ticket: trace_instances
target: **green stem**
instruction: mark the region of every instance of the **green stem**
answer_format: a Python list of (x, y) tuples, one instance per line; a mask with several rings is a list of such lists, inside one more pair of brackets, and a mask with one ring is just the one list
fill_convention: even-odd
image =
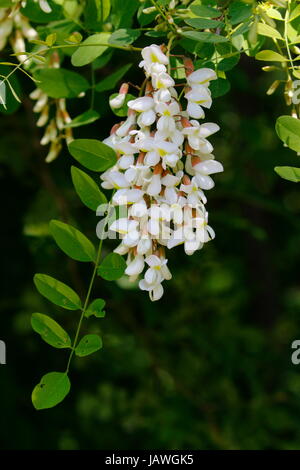
[(79, 321), (76, 331), (74, 340), (68, 360), (66, 369), (65, 373), (68, 374), (71, 362), (77, 345), (80, 332), (82, 324), (89, 302), (97, 271), (100, 262), (102, 250), (103, 240), (103, 236), (105, 228), (107, 224), (110, 211), (110, 202), (107, 209), (107, 213), (100, 238), (100, 241), (98, 247), (97, 254), (94, 267), (88, 288), (87, 294), (84, 303)]
[(287, 51), (291, 66), (293, 73), (294, 71), (294, 66), (293, 61), (289, 47), (289, 44), (287, 34), (287, 29), (289, 18), (290, 10), (289, 12), (290, 6), (290, 0), (288, 0), (288, 6), (285, 14), (284, 27), (284, 37)]

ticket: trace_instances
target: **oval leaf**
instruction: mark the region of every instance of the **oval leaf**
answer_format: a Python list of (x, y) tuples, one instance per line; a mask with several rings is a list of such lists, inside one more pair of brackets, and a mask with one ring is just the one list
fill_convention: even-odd
[(280, 176), (285, 179), (294, 182), (300, 182), (300, 168), (291, 167), (285, 166), (279, 166), (274, 168), (275, 172)]
[(72, 98), (77, 97), (81, 93), (87, 90), (90, 86), (87, 80), (83, 77), (77, 73), (63, 68), (58, 69), (52, 68), (47, 68), (45, 69), (40, 69), (34, 74), (34, 78), (40, 81), (39, 86), (49, 97), (56, 98)]
[(86, 312), (85, 313), (85, 317), (87, 317), (94, 316), (98, 318), (102, 318), (105, 316), (105, 312), (103, 309), (105, 305), (105, 301), (104, 300), (99, 298), (99, 299), (94, 300), (89, 306)]
[(278, 135), (281, 140), (291, 149), (297, 152), (300, 152), (300, 120), (296, 119), (291, 116), (282, 116), (277, 119), (275, 128)]
[(34, 389), (32, 393), (32, 402), (34, 406), (37, 410), (51, 408), (62, 402), (70, 390), (71, 384), (69, 379), (66, 373), (58, 372), (50, 372), (42, 377), (41, 381)]
[(81, 340), (75, 350), (75, 354), (80, 357), (83, 357), (91, 354), (102, 348), (102, 342), (101, 338), (97, 335), (93, 334), (88, 334), (90, 335), (85, 335)]
[(67, 285), (48, 275), (39, 273), (34, 276), (34, 283), (37, 289), (40, 293), (42, 295), (54, 304), (69, 310), (77, 310), (81, 308), (81, 302), (79, 297), (75, 291)]
[(92, 178), (84, 172), (76, 167), (72, 166), (71, 169), (72, 180), (76, 191), (80, 199), (86, 206), (92, 210), (96, 210), (100, 204), (103, 204), (107, 202), (105, 195), (101, 192), (98, 186)]
[(78, 261), (86, 262), (95, 260), (96, 254), (95, 249), (93, 245), (88, 238), (84, 235), (78, 230), (70, 225), (57, 220), (52, 220), (49, 225), (49, 229), (51, 234), (62, 251), (72, 258)]
[(68, 146), (69, 152), (77, 161), (90, 170), (95, 171), (103, 171), (107, 169), (115, 164), (117, 160), (116, 154), (112, 148), (97, 140), (93, 139), (74, 139)]
[(278, 53), (274, 51), (270, 50), (264, 50), (259, 52), (258, 52), (255, 57), (257, 60), (266, 61), (284, 62), (288, 60), (285, 57)]
[(220, 35), (208, 32), (188, 31), (186, 31), (180, 34), (183, 36), (194, 41), (200, 42), (211, 43), (216, 43), (227, 42), (228, 38), (225, 37)]
[(257, 30), (258, 34), (276, 39), (278, 39), (283, 40), (283, 39), (280, 33), (274, 28), (266, 24), (262, 23), (258, 23), (257, 28)]
[(104, 259), (98, 269), (98, 274), (104, 279), (110, 281), (119, 279), (123, 275), (126, 268), (126, 263), (122, 256), (116, 253), (109, 253)]
[(40, 313), (34, 313), (31, 318), (31, 324), (34, 331), (41, 335), (42, 339), (49, 344), (54, 347), (59, 348), (67, 348), (71, 347), (71, 340), (68, 334), (58, 323), (48, 316)]
[(129, 29), (119, 29), (112, 33), (112, 34), (109, 39), (109, 43), (111, 44), (120, 45), (125, 45), (133, 43), (140, 35), (141, 34), (139, 30)]
[(94, 61), (98, 57), (102, 55), (106, 50), (108, 46), (108, 41), (111, 33), (103, 32), (99, 33), (93, 35), (89, 37), (81, 43), (77, 50), (73, 54), (71, 60), (73, 66), (83, 66), (88, 64)]
[(224, 23), (221, 21), (203, 18), (191, 18), (185, 20), (185, 23), (197, 29), (215, 28), (219, 27), (224, 26)]

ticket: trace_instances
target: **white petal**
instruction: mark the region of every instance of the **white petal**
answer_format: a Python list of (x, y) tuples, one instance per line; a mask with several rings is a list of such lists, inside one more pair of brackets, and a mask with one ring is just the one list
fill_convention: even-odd
[(204, 112), (201, 107), (197, 104), (190, 101), (188, 102), (187, 111), (189, 115), (190, 116), (194, 118), (199, 119), (204, 117)]
[(142, 256), (136, 256), (128, 265), (125, 271), (126, 274), (130, 276), (139, 274), (143, 271), (144, 267), (144, 257)]
[(201, 162), (194, 166), (195, 171), (203, 174), (208, 175), (221, 172), (224, 170), (222, 164), (219, 162), (215, 160), (207, 160), (202, 162)]
[(156, 301), (160, 299), (163, 296), (164, 290), (161, 284), (159, 284), (151, 291), (150, 292), (150, 298), (152, 301)]

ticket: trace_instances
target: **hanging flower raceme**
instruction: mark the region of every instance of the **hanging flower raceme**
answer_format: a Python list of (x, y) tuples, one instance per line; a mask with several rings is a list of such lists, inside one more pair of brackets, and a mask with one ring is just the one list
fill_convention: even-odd
[[(62, 148), (62, 143), (64, 140), (69, 144), (73, 139), (72, 128), (66, 126), (71, 122), (71, 118), (66, 108), (66, 98), (53, 99), (49, 98), (47, 94), (43, 92), (40, 88), (36, 88), (30, 95), (30, 98), (36, 101), (36, 102), (32, 110), (40, 115), (37, 121), (37, 127), (44, 127), (46, 126), (44, 134), (40, 142), (42, 146), (50, 144), (49, 151), (46, 157), (46, 162), (49, 163), (56, 159)], [(55, 52), (51, 58), (50, 67), (59, 68), (59, 57)]]
[(26, 40), (30, 40), (37, 39), (38, 35), (37, 31), (31, 26), (27, 18), (19, 11), (20, 3), (17, 3), (15, 7), (9, 8), (0, 8), (0, 50), (4, 49), (8, 41), (9, 41), (14, 52), (20, 62), (26, 61), (25, 65), (30, 64), (26, 54), (19, 54), (26, 51)]
[[(222, 165), (214, 159), (212, 144), (206, 139), (219, 130), (219, 125), (212, 123), (199, 123), (196, 119), (205, 118), (205, 109), (211, 108), (212, 100), (209, 88), (210, 81), (217, 78), (213, 70), (205, 68), (194, 71), (191, 61), (185, 62), (187, 81), (184, 85), (185, 106), (180, 103), (173, 78), (168, 73), (169, 60), (162, 48), (156, 45), (143, 48), (140, 66), (144, 69), (146, 77), (144, 95), (128, 102), (128, 114), (126, 120), (113, 126), (111, 134), (104, 142), (116, 151), (118, 158), (116, 165), (101, 175), (102, 187), (115, 190), (112, 202), (115, 206), (122, 206), (122, 215), (109, 226), (110, 230), (119, 234), (121, 242), (114, 252), (127, 256), (127, 267), (125, 272), (132, 282), (144, 273), (138, 284), (141, 289), (149, 292), (150, 300), (158, 300), (163, 294), (163, 281), (172, 278), (167, 265), (166, 251), (182, 243), (186, 254), (191, 255), (215, 236), (213, 229), (208, 225), (208, 214), (205, 207), (207, 200), (203, 191), (210, 189), (215, 185), (211, 175), (223, 171)], [(121, 107), (125, 101), (128, 85), (123, 83), (118, 94), (110, 103), (112, 107)], [(124, 206), (127, 211), (124, 218)]]

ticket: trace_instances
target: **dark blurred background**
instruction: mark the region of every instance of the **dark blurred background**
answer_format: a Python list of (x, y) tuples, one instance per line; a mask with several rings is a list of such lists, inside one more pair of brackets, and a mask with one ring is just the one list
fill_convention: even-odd
[[(66, 311), (55, 307), (37, 293), (32, 282), (34, 272), (44, 272), (60, 279), (82, 292), (86, 289), (92, 267), (70, 261), (56, 246), (47, 231), (50, 218), (58, 218), (75, 225), (94, 240), (97, 217), (81, 204), (71, 185), (70, 166), (75, 163), (65, 149), (56, 161), (48, 165), (44, 163), (46, 149), (39, 145), (40, 131), (36, 129), (31, 103), (26, 96), (33, 89), (25, 79), (24, 105), (14, 114), (1, 116), (1, 237), (1, 309), (0, 338), (7, 343), (7, 365), (0, 366), (0, 447), (4, 449), (300, 449), (300, 368), (291, 363), (291, 342), (300, 337), (300, 285), (299, 280), (300, 192), (298, 186), (279, 178), (272, 169), (277, 165), (298, 165), (296, 154), (282, 146), (274, 131), (275, 117), (287, 113), (281, 92), (267, 98), (265, 92), (272, 80), (271, 75), (260, 71), (253, 59), (244, 58), (238, 67), (228, 74), (232, 89), (227, 95), (216, 99), (205, 119), (218, 123), (222, 130), (210, 140), (215, 146), (214, 156), (224, 164), (225, 172), (215, 176), (216, 187), (208, 193), (209, 222), (216, 231), (216, 239), (191, 257), (185, 255), (182, 246), (169, 252), (169, 264), (174, 279), (165, 283), (165, 295), (160, 302), (150, 303), (147, 294), (129, 286), (125, 281), (109, 282), (98, 279), (93, 294), (107, 299), (106, 318), (86, 321), (83, 331), (98, 332), (103, 335), (104, 349), (88, 358), (75, 358), (71, 372), (72, 391), (64, 402), (52, 410), (35, 412), (30, 401), (31, 390), (45, 372), (65, 369), (67, 354), (62, 350), (55, 350), (45, 343), (31, 330), (30, 317), (33, 311), (50, 314), (69, 331), (74, 331), (79, 312)], [(75, 129), (75, 137), (105, 138), (115, 120), (107, 105), (108, 94), (96, 94), (95, 109), (101, 113), (101, 120), (85, 128)], [(88, 97), (67, 101), (72, 117), (88, 108)], [(97, 76), (98, 80), (107, 75), (123, 57), (117, 54), (113, 63), (107, 65)], [(138, 83), (135, 67), (129, 74), (129, 79)], [(105, 243), (105, 250), (112, 250), (116, 242)]]

